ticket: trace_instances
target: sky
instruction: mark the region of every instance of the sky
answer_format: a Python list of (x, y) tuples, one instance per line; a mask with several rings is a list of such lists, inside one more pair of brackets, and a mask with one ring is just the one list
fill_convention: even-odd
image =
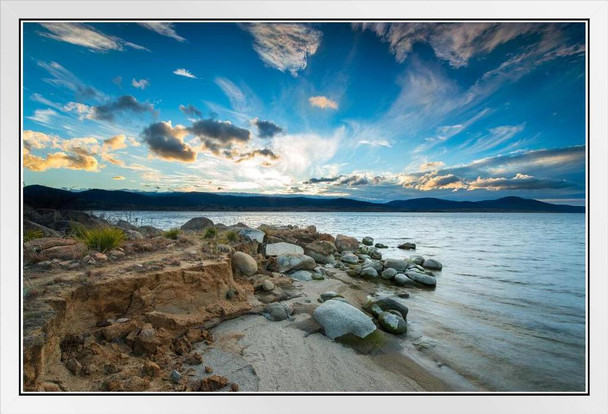
[(189, 191), (345, 197), (376, 202), (423, 197), (436, 197), (457, 200), (478, 200), (517, 196), (564, 204), (585, 205), (585, 111), (585, 23), (447, 22), (242, 23), (136, 22), (23, 22), (23, 184), (40, 184), (57, 188), (80, 189), (94, 188), (145, 191)]

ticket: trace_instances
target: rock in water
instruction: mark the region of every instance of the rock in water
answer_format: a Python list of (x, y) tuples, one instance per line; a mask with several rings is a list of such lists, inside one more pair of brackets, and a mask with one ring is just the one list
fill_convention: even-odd
[(375, 240), (371, 237), (365, 237), (362, 239), (362, 243), (367, 246), (372, 246), (374, 241)]
[(267, 319), (271, 321), (280, 321), (288, 319), (288, 315), (287, 311), (284, 306), (280, 303), (275, 302), (267, 305), (264, 309), (263, 316)]
[(427, 286), (435, 287), (436, 285), (436, 280), (434, 277), (417, 272), (411, 271), (409, 271), (405, 273), (407, 277), (414, 281), (424, 285)]
[(397, 274), (396, 274), (393, 280), (395, 284), (402, 286), (406, 285), (412, 282), (405, 274), (401, 273)]
[(288, 272), (294, 270), (314, 270), (316, 267), (316, 263), (313, 258), (306, 255), (300, 254), (288, 254), (284, 255), (277, 256), (278, 271), (283, 273)]
[(359, 246), (359, 242), (355, 238), (339, 234), (336, 236), (335, 245), (339, 252), (349, 251), (353, 252), (358, 250)]
[(376, 243), (375, 246), (376, 248), (380, 249), (384, 249), (388, 248), (388, 246), (384, 244), (380, 243)]
[(347, 253), (342, 255), (341, 259), (344, 263), (353, 264), (357, 264), (359, 261), (359, 259), (355, 254), (351, 253)]
[(416, 245), (415, 243), (405, 242), (405, 243), (398, 245), (399, 250), (400, 249), (409, 250), (414, 250), (416, 249)]
[(392, 296), (382, 296), (371, 301), (367, 303), (364, 307), (365, 310), (369, 310), (371, 314), (373, 313), (372, 309), (374, 305), (378, 306), (381, 310), (386, 312), (394, 310), (400, 313), (404, 319), (406, 318), (409, 310), (405, 304), (404, 304), (398, 299)]
[(241, 274), (248, 276), (252, 276), (257, 272), (258, 268), (257, 262), (249, 255), (243, 252), (238, 251), (234, 254), (232, 258), (232, 262), (233, 268)]
[(263, 243), (264, 242), (265, 234), (263, 231), (255, 229), (246, 228), (239, 230), (239, 234), (244, 240), (249, 241), (255, 241), (259, 243)]
[(180, 229), (186, 231), (192, 231), (197, 232), (202, 230), (208, 227), (212, 227), (214, 224), (210, 219), (203, 217), (197, 217), (191, 219), (183, 225), (182, 225)]
[(302, 281), (309, 281), (313, 280), (312, 272), (304, 270), (300, 270), (294, 272), (288, 275), (294, 279)]
[(331, 339), (337, 338), (347, 334), (352, 334), (360, 338), (364, 338), (376, 330), (376, 327), (372, 320), (363, 312), (349, 304), (338, 300), (329, 300), (319, 306), (313, 313), (313, 317), (324, 329), (325, 335)]
[(392, 268), (387, 268), (382, 272), (381, 277), (386, 280), (390, 280), (394, 278), (397, 275), (398, 271)]
[(275, 243), (267, 244), (265, 248), (265, 256), (276, 256), (289, 254), (304, 255), (304, 249), (297, 245), (289, 243), (284, 242)]
[(409, 257), (408, 261), (416, 265), (420, 265), (423, 263), (424, 259), (422, 256), (416, 255), (412, 255), (414, 256)]
[(387, 268), (392, 268), (398, 271), (399, 272), (403, 272), (408, 269), (409, 265), (410, 265), (406, 260), (394, 259), (387, 259), (385, 260), (384, 261), (384, 267)]
[(382, 328), (386, 331), (393, 334), (401, 334), (407, 331), (407, 325), (404, 319), (400, 316), (392, 312), (383, 312), (378, 315), (378, 320)]
[(430, 270), (441, 270), (442, 268), (442, 264), (436, 260), (428, 258), (423, 261), (422, 266)]

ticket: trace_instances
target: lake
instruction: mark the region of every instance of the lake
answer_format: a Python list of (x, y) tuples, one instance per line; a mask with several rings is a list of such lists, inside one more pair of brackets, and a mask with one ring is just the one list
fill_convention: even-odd
[[(192, 217), (205, 216), (217, 223), (230, 225), (242, 222), (254, 228), (262, 224), (309, 226), (314, 224), (319, 232), (350, 235), (359, 239), (368, 235), (390, 247), (382, 251), (384, 257), (404, 258), (414, 254), (435, 258), (445, 266), (437, 276), (437, 287), (435, 291), (410, 289), (407, 342), (410, 350), (417, 350), (438, 366), (452, 369), (481, 389), (493, 391), (585, 391), (586, 348), (585, 333), (586, 324), (585, 273), (586, 243), (584, 214), (468, 213), (364, 213), (210, 212), (96, 212), (92, 213), (112, 219), (125, 218), (137, 225), (151, 225), (164, 229), (180, 226)], [(416, 252), (399, 250), (396, 246), (406, 240), (417, 244)]]

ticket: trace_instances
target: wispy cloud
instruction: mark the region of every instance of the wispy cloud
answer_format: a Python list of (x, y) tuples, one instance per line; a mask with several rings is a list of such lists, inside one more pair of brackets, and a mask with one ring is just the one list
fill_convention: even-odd
[(143, 23), (139, 23), (140, 25), (161, 35), (172, 38), (180, 42), (185, 42), (186, 40), (185, 38), (177, 34), (175, 27), (173, 23), (163, 22), (145, 22)]
[(338, 103), (335, 101), (331, 99), (324, 96), (313, 96), (309, 98), (309, 102), (313, 107), (317, 107), (323, 109), (330, 109), (337, 110), (338, 108)]
[(105, 95), (93, 87), (87, 85), (71, 72), (58, 63), (54, 62), (47, 63), (45, 62), (38, 62), (39, 66), (46, 70), (51, 76), (50, 78), (43, 78), (44, 81), (54, 86), (66, 88), (74, 93), (77, 98), (82, 99), (104, 99)]
[(113, 176), (113, 180), (125, 180), (125, 177), (123, 176)]
[(289, 71), (294, 77), (300, 71), (306, 68), (309, 57), (315, 54), (320, 44), (322, 36), (322, 32), (309, 25), (299, 24), (255, 23), (250, 23), (240, 26), (252, 34), (254, 39), (254, 49), (258, 54), (264, 63), (282, 72)]
[(384, 139), (375, 139), (369, 140), (365, 139), (367, 140), (359, 140), (357, 143), (358, 146), (363, 145), (365, 145), (373, 147), (385, 147), (389, 148), (393, 146), (392, 145), (388, 140)]
[(136, 88), (144, 90), (145, 89), (149, 86), (149, 80), (147, 79), (140, 79), (139, 81), (134, 78), (132, 80), (132, 86)]
[(175, 70), (172, 72), (176, 75), (193, 79), (198, 79), (197, 76), (196, 76), (188, 70), (184, 68), (179, 68)]
[(139, 50), (149, 50), (140, 45), (126, 41), (118, 37), (105, 34), (98, 30), (90, 26), (79, 23), (41, 23), (42, 27), (48, 30), (48, 32), (41, 32), (42, 36), (84, 47), (95, 52), (122, 51), (127, 47)]
[(49, 109), (45, 109), (35, 110), (33, 115), (31, 116), (26, 117), (40, 124), (46, 125), (50, 124), (53, 117), (57, 115), (57, 112), (52, 109), (48, 108)]
[(194, 106), (190, 104), (186, 105), (180, 105), (179, 107), (180, 111), (184, 113), (185, 115), (196, 118), (201, 118), (202, 114), (200, 110)]

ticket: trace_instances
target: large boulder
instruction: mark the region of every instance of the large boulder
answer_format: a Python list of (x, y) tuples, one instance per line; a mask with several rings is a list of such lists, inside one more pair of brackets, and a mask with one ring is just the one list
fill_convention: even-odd
[(160, 236), (164, 233), (161, 229), (151, 226), (146, 226), (148, 225), (139, 227), (139, 232), (145, 236), (148, 237), (155, 237)]
[(364, 305), (364, 309), (367, 311), (372, 312), (372, 309), (376, 306), (382, 310), (386, 312), (391, 311), (398, 311), (405, 320), (409, 310), (405, 304), (398, 298), (393, 296), (382, 296), (377, 298), (373, 299)]
[(432, 270), (440, 270), (442, 269), (442, 265), (439, 261), (432, 259), (428, 258), (423, 261), (422, 266), (427, 269)]
[(385, 260), (384, 261), (384, 267), (387, 268), (392, 268), (398, 271), (399, 272), (403, 272), (407, 270), (411, 264), (407, 262), (409, 261), (397, 259), (387, 259)]
[(264, 309), (262, 315), (267, 319), (271, 321), (281, 321), (289, 318), (289, 311), (283, 304), (275, 302), (267, 305)]
[(211, 220), (205, 217), (196, 217), (191, 219), (181, 226), (180, 230), (187, 231), (198, 232), (203, 230), (208, 227), (211, 227), (215, 224)]
[(382, 279), (389, 280), (393, 279), (398, 273), (396, 269), (392, 268), (388, 268), (384, 270), (381, 275)]
[(319, 306), (313, 313), (313, 317), (324, 329), (325, 335), (331, 339), (335, 339), (348, 334), (354, 335), (360, 338), (364, 338), (376, 330), (376, 326), (371, 319), (363, 312), (349, 304), (338, 300), (328, 300)]
[(263, 231), (255, 229), (248, 228), (244, 228), (240, 230), (239, 229), (239, 234), (244, 240), (249, 241), (254, 241), (259, 243), (263, 243), (264, 242), (265, 234)]
[(419, 272), (413, 271), (408, 271), (405, 273), (407, 277), (414, 281), (423, 285), (431, 287), (435, 287), (436, 285), (436, 279), (433, 277)]
[(359, 246), (358, 240), (352, 237), (347, 236), (340, 234), (336, 235), (335, 246), (339, 252), (349, 251), (353, 252), (358, 250)]
[(44, 237), (61, 237), (61, 233), (55, 230), (42, 225), (36, 223), (26, 219), (23, 219), (23, 229), (24, 233), (36, 231), (34, 232), (41, 232)]
[(376, 269), (372, 267), (367, 267), (362, 269), (360, 273), (360, 277), (367, 279), (374, 279), (378, 277), (378, 273)]
[(82, 243), (77, 243), (75, 244), (52, 247), (45, 249), (40, 253), (42, 260), (46, 261), (55, 259), (64, 260), (69, 260), (78, 259), (82, 258), (85, 254), (87, 250), (86, 246)]
[(408, 258), (408, 261), (416, 265), (420, 265), (424, 262), (424, 258), (422, 256), (418, 255), (413, 255)]
[(309, 256), (301, 254), (287, 254), (283, 255), (277, 256), (278, 271), (283, 273), (296, 270), (314, 270), (316, 267), (316, 263), (314, 259)]
[(404, 319), (398, 313), (394, 312), (383, 312), (378, 315), (378, 320), (381, 327), (386, 331), (393, 334), (401, 334), (407, 332), (407, 325)]
[(304, 249), (297, 245), (289, 243), (284, 242), (274, 243), (265, 245), (265, 256), (276, 256), (290, 254), (300, 254), (298, 255), (304, 254)]
[(237, 251), (232, 257), (232, 265), (234, 270), (242, 275), (251, 276), (257, 273), (258, 267), (257, 262), (249, 255), (243, 252)]
[(417, 284), (403, 273), (399, 273), (394, 277), (393, 282), (396, 284), (400, 286), (414, 286)]
[(359, 259), (355, 254), (348, 252), (341, 256), (341, 260), (345, 263), (350, 264), (357, 264), (359, 261)]
[(326, 264), (331, 263), (335, 263), (335, 258), (333, 254), (337, 251), (336, 247), (333, 242), (322, 240), (317, 240), (305, 246), (305, 253), (314, 259), (317, 263)]

